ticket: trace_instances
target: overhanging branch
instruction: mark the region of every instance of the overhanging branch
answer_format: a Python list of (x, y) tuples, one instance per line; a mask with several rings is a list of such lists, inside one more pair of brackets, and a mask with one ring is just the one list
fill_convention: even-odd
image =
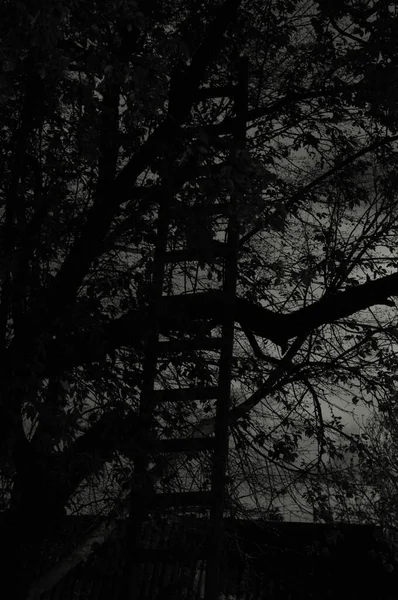
[[(398, 295), (398, 272), (323, 298), (309, 306), (304, 307), (287, 314), (277, 313), (241, 298), (236, 299), (236, 320), (243, 329), (283, 347), (292, 339), (311, 332), (321, 326), (337, 322), (358, 312), (376, 305), (391, 305), (390, 296)], [(147, 327), (147, 317), (142, 311), (134, 310), (105, 325), (94, 341), (91, 332), (73, 335), (67, 340), (54, 341), (47, 353), (46, 373), (54, 374), (60, 370), (67, 370), (81, 364), (101, 360), (114, 350), (123, 347), (141, 348), (143, 337)], [(216, 324), (222, 322), (224, 308), (222, 296), (216, 292), (205, 292), (200, 294), (174, 296), (165, 300), (160, 318), (161, 333), (167, 335), (171, 331), (183, 330), (186, 323), (191, 323), (197, 320), (211, 320)]]

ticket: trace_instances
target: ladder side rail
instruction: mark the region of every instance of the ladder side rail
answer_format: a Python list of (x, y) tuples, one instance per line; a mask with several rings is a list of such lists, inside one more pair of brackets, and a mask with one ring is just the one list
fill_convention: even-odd
[(119, 592), (119, 600), (124, 600), (128, 597), (133, 600), (139, 592), (134, 579), (133, 564), (137, 544), (142, 524), (147, 517), (150, 506), (149, 500), (153, 494), (153, 487), (148, 474), (151, 420), (154, 401), (154, 385), (157, 363), (157, 349), (159, 337), (159, 323), (156, 317), (162, 294), (165, 263), (164, 259), (168, 237), (170, 193), (171, 188), (170, 181), (168, 181), (168, 190), (159, 208), (158, 217), (158, 228), (152, 268), (151, 294), (149, 299), (147, 317), (148, 331), (144, 346), (144, 358), (139, 413), (143, 425), (139, 442), (140, 449), (137, 455), (135, 462), (129, 501), (129, 513), (126, 530), (125, 555), (121, 586)]
[[(230, 408), (231, 378), (233, 354), (236, 289), (238, 271), (237, 264), (238, 256), (239, 234), (237, 210), (237, 195), (233, 193), (230, 200), (232, 209), (228, 225), (228, 244), (230, 252), (226, 260), (225, 269), (225, 281), (224, 286), (226, 309), (222, 330), (223, 347), (221, 351), (219, 370), (219, 380), (220, 394), (216, 407), (215, 430), (215, 448), (212, 479), (213, 501), (210, 514), (211, 529), (210, 550), (206, 572), (205, 589), (205, 600), (218, 600), (220, 591), (220, 571), (223, 542), (223, 521), (226, 493), (226, 473), (229, 441), (228, 418)], [(238, 82), (235, 88), (235, 97), (236, 125), (234, 134), (235, 148), (243, 149), (246, 137), (246, 132), (248, 93), (248, 58), (242, 58), (239, 65)]]

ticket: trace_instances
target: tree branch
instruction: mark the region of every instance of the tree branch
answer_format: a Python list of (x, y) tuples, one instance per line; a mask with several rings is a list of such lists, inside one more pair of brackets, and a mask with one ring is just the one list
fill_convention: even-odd
[[(276, 313), (242, 298), (236, 298), (236, 320), (244, 330), (269, 340), (284, 348), (290, 339), (309, 333), (322, 325), (331, 324), (375, 305), (391, 305), (390, 296), (398, 295), (398, 272), (334, 294), (326, 296), (310, 305), (287, 314)], [(67, 370), (78, 365), (103, 359), (107, 354), (116, 349), (125, 346), (140, 348), (147, 325), (147, 316), (138, 310), (134, 310), (103, 326), (103, 329), (94, 340), (91, 332), (72, 335), (66, 340), (53, 341), (47, 352), (46, 374), (56, 374), (60, 369)], [(178, 331), (184, 329), (186, 323), (198, 320), (211, 320), (215, 323), (222, 322), (224, 308), (222, 295), (216, 292), (205, 292), (200, 294), (180, 295), (165, 299), (159, 316), (161, 333), (166, 335), (172, 330)]]
[[(302, 187), (289, 198), (285, 202), (285, 206), (287, 210), (299, 201), (304, 195), (312, 190), (324, 181), (342, 169), (348, 167), (359, 158), (374, 150), (397, 140), (398, 139), (398, 135), (386, 137), (371, 144), (342, 160), (336, 160), (335, 165), (327, 171), (314, 179), (312, 182)], [(264, 229), (264, 225), (261, 224), (255, 227), (240, 239), (240, 247), (255, 235)]]

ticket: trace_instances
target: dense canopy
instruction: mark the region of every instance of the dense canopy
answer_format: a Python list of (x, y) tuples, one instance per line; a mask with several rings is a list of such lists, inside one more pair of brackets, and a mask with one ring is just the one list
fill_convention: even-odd
[[(140, 427), (138, 406), (158, 210), (168, 198), (191, 207), (239, 193), (240, 235), (228, 492), (236, 515), (255, 509), (265, 518), (281, 518), (286, 510), (324, 520), (395, 522), (396, 367), (397, 221), (396, 199), (398, 122), (397, 18), (395, 5), (382, 0), (348, 2), (226, 0), (215, 2), (193, 0), (92, 2), (61, 0), (2, 3), (0, 10), (1, 187), (0, 192), (0, 331), (2, 363), (0, 390), (0, 445), (1, 503), (7, 526), (2, 542), (7, 551), (6, 573), (21, 572), (13, 597), (23, 599), (36, 576), (38, 557), (48, 535), (55, 538), (65, 513), (115, 515), (120, 509), (137, 452), (136, 433)], [(167, 272), (168, 299), (160, 322), (164, 338), (182, 338), (187, 325), (209, 320), (216, 330), (224, 309), (214, 289), (221, 276), (216, 262), (175, 266)], [(249, 63), (247, 146), (230, 162), (234, 112), (228, 94), (212, 100), (207, 89), (236, 82), (238, 60), (245, 55)], [(209, 353), (200, 360), (189, 355), (162, 362), (158, 378), (166, 388), (192, 381), (204, 385), (214, 379), (214, 359)], [(158, 432), (170, 438), (194, 426), (210, 432), (214, 426), (211, 405), (203, 404), (168, 408), (158, 415)], [(206, 466), (191, 460), (157, 472), (159, 486), (177, 490), (188, 477), (200, 488), (208, 475)], [(181, 248), (189, 225), (177, 220), (170, 232), (170, 248)], [(59, 540), (61, 555), (69, 553), (70, 544)], [(214, 220), (209, 227), (221, 231), (223, 224)]]

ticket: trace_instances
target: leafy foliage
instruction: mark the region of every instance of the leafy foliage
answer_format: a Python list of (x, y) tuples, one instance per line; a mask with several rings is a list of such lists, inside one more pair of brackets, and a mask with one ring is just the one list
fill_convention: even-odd
[[(65, 512), (109, 514), (125, 488), (139, 448), (140, 421), (138, 407), (144, 342), (159, 208), (168, 194), (194, 214), (191, 222), (178, 217), (170, 224), (169, 249), (183, 248), (188, 234), (191, 245), (206, 244), (225, 235), (225, 219), (199, 222), (194, 209), (237, 191), (240, 199), (241, 240), (238, 284), (239, 308), (235, 338), (229, 492), (236, 515), (255, 508), (263, 515), (280, 516), (284, 503), (324, 519), (395, 522), (395, 474), (391, 452), (396, 426), (393, 416), (396, 385), (396, 265), (396, 10), (383, 1), (325, 3), (277, 0), (271, 4), (247, 0), (212, 3), (119, 1), (104, 3), (55, 0), (46, 4), (5, 2), (0, 10), (1, 212), (0, 322), (3, 375), (0, 390), (0, 465), (2, 477), (2, 506), (9, 519), (10, 565), (23, 547), (39, 548)], [(233, 108), (230, 97), (198, 100), (198, 89), (235, 83), (237, 61), (244, 54), (250, 61), (247, 147), (231, 161)], [(164, 386), (205, 385), (215, 382), (215, 355), (172, 357), (159, 365), (158, 382)], [(213, 407), (207, 402), (159, 409), (155, 427), (160, 436), (177, 437), (196, 427), (212, 427)], [(177, 265), (167, 270), (166, 293), (211, 292), (223, 278), (220, 265)], [(191, 480), (196, 489), (207, 485), (210, 465), (190, 457), (165, 472), (158, 485), (173, 491)], [(162, 335), (169, 340), (187, 335), (189, 327), (204, 328), (203, 318), (170, 311), (164, 318)], [(207, 309), (214, 335), (219, 325), (219, 309), (209, 301)], [(361, 416), (375, 414), (366, 433), (354, 423)], [(22, 597), (33, 576), (27, 569), (18, 597)], [(20, 520), (26, 529), (19, 536), (10, 535)], [(388, 492), (381, 490), (386, 472), (392, 485)]]

